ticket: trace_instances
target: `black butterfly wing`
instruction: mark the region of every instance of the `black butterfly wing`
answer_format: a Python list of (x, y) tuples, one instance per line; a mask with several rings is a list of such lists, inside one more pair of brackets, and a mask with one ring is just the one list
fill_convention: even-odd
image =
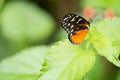
[[(75, 35), (76, 32), (83, 29), (89, 29), (90, 24), (89, 23), (89, 22), (82, 17), (75, 14), (68, 14), (64, 16), (61, 20), (61, 25), (68, 34), (69, 39), (72, 39), (70, 37), (74, 35)], [(74, 42), (72, 40), (69, 41)]]

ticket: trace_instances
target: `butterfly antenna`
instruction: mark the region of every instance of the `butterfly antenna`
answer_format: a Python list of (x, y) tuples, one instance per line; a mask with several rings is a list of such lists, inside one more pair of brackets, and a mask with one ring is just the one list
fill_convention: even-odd
[(104, 12), (105, 8), (103, 9), (98, 12), (91, 18), (90, 18), (89, 22), (93, 22), (93, 19), (95, 19), (95, 17)]

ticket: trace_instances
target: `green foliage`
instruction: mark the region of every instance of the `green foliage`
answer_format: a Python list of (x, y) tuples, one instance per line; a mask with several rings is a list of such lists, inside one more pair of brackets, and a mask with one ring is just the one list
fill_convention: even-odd
[(14, 42), (25, 45), (27, 43), (31, 43), (39, 41), (41, 43), (46, 42), (47, 38), (54, 32), (55, 28), (55, 22), (51, 16), (52, 15), (50, 15), (45, 11), (35, 5), (31, 3), (20, 1), (11, 1), (7, 3), (4, 8), (1, 15), (1, 22), (2, 32), (5, 37), (9, 40), (13, 42)]
[[(112, 63), (118, 67), (120, 67), (120, 33), (120, 18), (116, 17), (114, 18), (104, 19), (100, 21), (98, 21), (91, 23), (91, 26), (86, 39), (79, 45), (75, 45), (70, 43), (69, 40), (65, 40), (57, 42), (49, 47), (48, 45), (45, 46), (41, 45), (34, 47), (28, 48), (7, 58), (2, 60), (0, 63), (0, 79), (3, 80), (77, 80), (81, 79), (88, 80), (98, 79), (103, 80), (106, 73), (105, 74), (105, 69), (103, 69), (104, 63), (103, 65), (99, 56), (95, 57), (95, 53), (99, 53), (96, 55), (100, 55), (103, 56)], [(18, 44), (24, 45), (31, 43), (38, 42), (43, 43), (50, 40), (49, 39), (55, 28), (55, 23), (51, 16), (45, 11), (31, 3), (18, 1), (9, 1), (2, 10), (1, 19), (1, 30), (4, 37), (13, 42), (20, 43)], [(67, 34), (61, 31), (56, 34), (54, 41), (55, 40), (62, 39), (68, 36), (67, 35)], [(102, 6), (104, 6), (103, 1), (107, 2), (109, 0), (102, 0), (100, 1), (95, 1), (95, 3), (99, 3)], [(0, 42), (0, 51), (4, 49), (5, 49), (2, 43), (3, 42)], [(112, 0), (111, 0), (106, 4), (109, 5), (112, 3)], [(92, 0), (88, 3), (92, 5), (94, 4)], [(0, 36), (0, 41), (7, 42), (8, 41), (1, 40), (1, 34)], [(116, 80), (120, 79), (119, 74)], [(114, 5), (118, 3), (114, 2), (113, 2)], [(0, 54), (5, 54), (5, 52), (1, 53)], [(96, 57), (97, 58), (96, 63), (95, 62)], [(18, 47), (18, 45), (17, 46), (14, 47)]]
[(119, 70), (116, 80), (120, 80), (120, 70)]
[(91, 26), (90, 36), (91, 42), (94, 46), (94, 47), (100, 55), (104, 56), (105, 57), (111, 62), (117, 66), (120, 67), (120, 62), (119, 58), (120, 54), (120, 36), (119, 38), (120, 34), (119, 36), (120, 30), (119, 32), (120, 28), (119, 26), (120, 24), (120, 19), (118, 18), (108, 18), (110, 19), (106, 19), (96, 23), (97, 24), (93, 24), (92, 28)]
[[(117, 66), (120, 67), (119, 55), (120, 55), (119, 50), (120, 52), (120, 42), (119, 44), (120, 38), (118, 33), (119, 33), (120, 18), (110, 18), (108, 19), (107, 19), (97, 22), (91, 24), (90, 32), (88, 34), (86, 40), (82, 44), (78, 45), (71, 44), (68, 40), (66, 40), (60, 41), (56, 43), (49, 48), (48, 46), (44, 46), (29, 48), (28, 49), (21, 52), (14, 56), (8, 58), (4, 60), (0, 63), (0, 75), (1, 79), (6, 80), (16, 80), (14, 79), (23, 80), (29, 79), (42, 80), (75, 80), (82, 79), (88, 72), (93, 67), (91, 72), (87, 75), (89, 76), (84, 79), (86, 80), (87, 78), (92, 79), (92, 76), (96, 75), (97, 77), (97, 72), (95, 71), (93, 71), (93, 69), (95, 69), (98, 71), (98, 67), (94, 67), (95, 57), (94, 53), (97, 53), (105, 57), (111, 62)], [(98, 75), (102, 75), (100, 74), (98, 73)], [(100, 62), (98, 61), (97, 61), (98, 63)]]
[[(57, 43), (49, 49), (49, 54), (47, 54), (48, 50), (48, 47), (44, 46), (39, 47), (29, 48), (19, 53), (17, 53), (17, 55), (10, 57), (4, 60), (0, 63), (0, 78), (3, 80), (16, 80), (14, 79), (20, 80), (24, 80), (28, 79), (31, 80), (35, 79), (36, 80), (38, 76), (39, 73), (40, 75), (39, 80), (72, 80), (76, 80), (80, 79), (85, 76), (86, 73), (90, 70), (94, 63), (95, 59), (95, 58), (94, 54), (92, 50), (84, 49), (83, 49), (78, 45), (76, 46), (72, 44), (67, 40), (65, 40)], [(46, 59), (45, 57), (46, 55)]]
[(76, 80), (80, 79), (85, 76), (86, 73), (90, 70), (94, 63), (95, 59), (94, 52), (91, 50), (86, 49), (82, 49), (81, 46), (77, 45), (77, 46), (72, 44), (67, 40), (63, 41), (57, 43), (53, 46), (51, 48), (48, 55), (47, 56), (48, 64), (47, 62), (49, 69), (49, 70), (42, 75), (39, 79), (40, 80)]
[(0, 66), (0, 79), (3, 80), (37, 80), (38, 76), (39, 73), (43, 73), (39, 71), (43, 68), (43, 65), (45, 61), (45, 56), (48, 50), (48, 47), (44, 46), (42, 46), (38, 47), (40, 46), (26, 49), (23, 51), (19, 53), (17, 53), (17, 54), (6, 59), (1, 61)]
[(85, 80), (95, 80), (93, 79), (100, 80), (105, 80), (106, 73), (105, 72), (104, 65), (101, 57), (99, 57), (101, 56), (97, 54), (95, 55), (96, 59), (94, 66), (92, 68), (85, 77), (85, 78), (82, 79)]

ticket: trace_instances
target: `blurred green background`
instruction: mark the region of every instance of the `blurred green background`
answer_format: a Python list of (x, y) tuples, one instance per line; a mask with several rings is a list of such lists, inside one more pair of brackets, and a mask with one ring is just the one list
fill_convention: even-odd
[[(77, 13), (82, 14), (84, 9), (89, 6), (92, 7), (93, 10), (103, 9), (103, 11), (105, 11), (115, 16), (120, 16), (120, 11), (119, 6), (120, 0), (0, 0), (0, 60), (1, 60), (14, 54), (17, 52), (18, 52), (25, 48), (33, 46), (41, 45), (46, 44), (44, 45), (49, 45), (53, 43), (62, 39), (67, 38), (67, 34), (65, 32), (60, 26), (60, 20), (62, 17), (63, 16), (68, 13)], [(97, 55), (96, 56), (98, 57), (94, 67), (87, 75), (88, 76), (83, 79), (86, 80), (120, 80), (120, 70), (116, 67), (104, 59), (104, 58)]]

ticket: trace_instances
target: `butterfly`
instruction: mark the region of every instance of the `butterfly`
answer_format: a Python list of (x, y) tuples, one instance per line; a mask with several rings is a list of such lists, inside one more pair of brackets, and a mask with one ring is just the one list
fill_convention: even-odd
[(68, 37), (71, 43), (76, 44), (80, 44), (84, 39), (89, 30), (90, 26), (90, 22), (85, 19), (82, 17), (75, 14), (70, 13), (68, 14), (67, 14), (64, 16), (63, 17), (61, 20), (61, 25), (66, 32), (68, 33)]

